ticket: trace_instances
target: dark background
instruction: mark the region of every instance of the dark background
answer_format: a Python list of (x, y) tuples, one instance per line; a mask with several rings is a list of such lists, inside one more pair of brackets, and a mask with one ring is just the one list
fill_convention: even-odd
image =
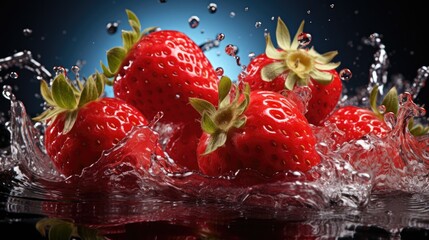
[[(429, 65), (426, 56), (429, 52), (428, 40), (424, 37), (429, 18), (427, 9), (412, 1), (353, 1), (323, 0), (311, 1), (297, 0), (233, 1), (219, 0), (215, 1), (197, 0), (167, 0), (165, 4), (157, 0), (142, 0), (138, 1), (124, 0), (113, 1), (99, 0), (90, 1), (76, 0), (55, 1), (51, 0), (31, 1), (2, 1), (0, 9), (0, 58), (12, 55), (18, 51), (27, 50), (31, 51), (35, 59), (43, 64), (49, 70), (58, 65), (70, 68), (79, 60), (87, 62), (82, 69), (82, 75), (86, 76), (99, 69), (100, 60), (105, 61), (105, 51), (114, 46), (121, 44), (120, 29), (129, 29), (125, 12), (126, 8), (133, 10), (140, 18), (143, 28), (150, 26), (158, 26), (162, 29), (173, 29), (185, 32), (199, 44), (213, 38), (220, 32), (225, 33), (226, 37), (219, 47), (206, 53), (214, 67), (224, 67), (226, 75), (236, 78), (240, 70), (233, 58), (224, 53), (224, 48), (229, 42), (238, 46), (242, 64), (248, 64), (249, 60), (248, 56), (249, 52), (262, 53), (265, 47), (263, 34), (265, 28), (274, 35), (276, 23), (270, 18), (281, 16), (294, 35), (301, 20), (306, 20), (305, 32), (311, 33), (313, 37), (312, 44), (320, 53), (336, 49), (341, 53), (335, 59), (342, 62), (340, 68), (349, 68), (353, 73), (353, 79), (346, 84), (348, 88), (367, 83), (369, 66), (373, 60), (374, 48), (362, 44), (362, 37), (366, 37), (374, 32), (381, 33), (391, 60), (390, 75), (401, 74), (407, 79), (413, 79), (419, 66)], [(19, 75), (19, 79), (5, 79), (0, 85), (7, 84), (14, 86), (14, 92), (26, 105), (31, 116), (41, 112), (41, 99), (34, 96), (39, 91), (39, 84), (32, 74), (22, 68), (0, 72), (3, 77), (11, 71), (16, 71)], [(113, 35), (106, 32), (106, 24), (113, 21), (119, 21), (119, 31)], [(190, 28), (187, 21), (192, 14), (198, 16), (201, 21), (199, 26), (194, 29)], [(0, 96), (0, 110), (7, 117), (9, 102)], [(218, 5), (218, 11), (212, 15), (208, 12), (207, 7), (212, 1)], [(426, 88), (417, 101), (423, 104), (428, 104)], [(30, 36), (24, 36), (23, 31), (26, 27), (33, 31)], [(255, 28), (255, 21), (262, 21), (261, 28)], [(230, 18), (230, 12), (235, 12), (235, 18)]]

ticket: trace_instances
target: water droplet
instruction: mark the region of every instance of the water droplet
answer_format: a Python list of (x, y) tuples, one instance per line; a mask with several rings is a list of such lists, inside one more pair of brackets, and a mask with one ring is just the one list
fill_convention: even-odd
[(217, 4), (213, 3), (210, 3), (208, 6), (208, 11), (213, 14), (214, 13), (217, 11)]
[(258, 28), (262, 26), (262, 23), (259, 21), (258, 20), (255, 24), (255, 28)]
[(248, 55), (248, 56), (252, 61), (253, 57), (254, 59), (256, 55), (254, 52), (250, 52)]
[(114, 34), (116, 33), (118, 29), (119, 23), (115, 21), (116, 22), (110, 22), (106, 24), (106, 29), (109, 35), (110, 34)]
[(61, 74), (66, 73), (66, 69), (64, 67), (60, 66), (54, 66), (53, 69), (56, 74), (57, 75)]
[(181, 95), (180, 94), (176, 94), (175, 97), (176, 99), (180, 99), (181, 97)]
[(199, 27), (198, 26), (200, 22), (200, 21), (199, 17), (195, 16), (191, 16), (188, 20), (189, 25), (192, 29), (193, 28)]
[(199, 32), (202, 34), (206, 33), (205, 32), (205, 30), (203, 29)]
[(269, 34), (269, 32), (267, 28), (265, 29), (264, 30), (264, 37), (267, 37)]
[(14, 72), (12, 72), (8, 75), (13, 79), (17, 79), (19, 77), (18, 73)]
[(72, 66), (71, 68), (72, 72), (76, 74), (79, 73), (80, 69), (79, 67), (75, 65), (76, 66)]
[(352, 77), (352, 73), (350, 69), (346, 68), (345, 68), (341, 70), (339, 74), (341, 80), (344, 81), (349, 81)]
[(225, 34), (223, 33), (219, 33), (216, 38), (218, 41), (221, 41), (225, 39)]
[(246, 13), (249, 9), (249, 7), (245, 7), (244, 10)]
[(219, 76), (223, 76), (224, 72), (224, 69), (221, 67), (217, 67), (216, 70), (215, 69), (217, 75)]
[(32, 29), (26, 28), (24, 29), (23, 30), (23, 34), (26, 38), (27, 37), (31, 36), (32, 32), (33, 32)]
[(218, 50), (216, 53), (217, 56), (220, 56), (221, 54), (220, 50), (219, 52)]
[(166, 0), (159, 0), (160, 3), (166, 3), (168, 1)]
[(311, 10), (307, 10), (307, 14), (311, 14)]
[(271, 21), (274, 21), (275, 19), (275, 17), (273, 15), (271, 18)]
[(297, 40), (298, 38), (298, 40), (300, 47), (304, 47), (310, 44), (310, 43), (312, 39), (312, 38), (311, 34), (303, 32), (299, 34)]
[(238, 56), (234, 56), (235, 60), (236, 60), (236, 64), (239, 66), (241, 66), (241, 64), (240, 57)]
[(16, 99), (15, 95), (12, 92), (12, 87), (9, 85), (4, 85), (3, 87), (3, 91), (2, 93), (5, 98), (11, 101), (15, 101)]
[(229, 16), (232, 18), (234, 18), (236, 16), (235, 12), (230, 12)]
[(330, 4), (330, 8), (332, 9), (336, 6), (334, 4)]
[(225, 52), (230, 56), (235, 56), (238, 52), (238, 47), (232, 44), (228, 44), (225, 48)]
[(382, 114), (386, 113), (386, 106), (385, 105), (381, 105), (377, 107), (379, 112), (381, 113), (379, 114)]

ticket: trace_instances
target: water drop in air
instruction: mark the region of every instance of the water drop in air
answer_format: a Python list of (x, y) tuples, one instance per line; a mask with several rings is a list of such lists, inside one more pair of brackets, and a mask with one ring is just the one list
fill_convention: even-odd
[(249, 7), (245, 7), (244, 10), (246, 13), (249, 9)]
[(110, 22), (106, 24), (106, 29), (109, 34), (114, 34), (116, 33), (118, 29), (119, 23), (115, 21), (116, 22)]
[(275, 19), (275, 17), (273, 15), (271, 18), (271, 21), (274, 21)]
[(230, 12), (229, 16), (232, 18), (234, 18), (236, 14), (234, 13), (236, 12)]
[(349, 81), (352, 77), (352, 73), (350, 69), (346, 68), (344, 69), (342, 69), (339, 74), (341, 80), (344, 81)]
[(5, 98), (11, 101), (15, 101), (16, 99), (15, 95), (12, 92), (12, 87), (9, 85), (4, 85), (3, 87), (3, 91), (2, 93)]
[(241, 61), (239, 60), (241, 60), (239, 56), (234, 56), (235, 60), (236, 60), (236, 64), (239, 66), (241, 66)]
[(311, 10), (307, 10), (307, 14), (311, 14)]
[(17, 79), (19, 77), (17, 73), (16, 72), (12, 72), (11, 71), (10, 76), (12, 79)]
[(238, 47), (232, 44), (228, 44), (225, 48), (225, 52), (230, 56), (235, 56), (238, 52)]
[(269, 34), (269, 32), (267, 28), (265, 29), (264, 30), (264, 37), (267, 37)]
[(252, 60), (254, 57), (255, 59), (255, 55), (256, 56), (254, 52), (250, 52), (248, 55), (248, 57)]
[(31, 35), (33, 31), (31, 29), (27, 28), (23, 29), (23, 35), (26, 37), (32, 36)]
[(159, 0), (160, 3), (166, 3), (168, 1), (166, 0)]
[(191, 16), (188, 20), (189, 25), (191, 28), (195, 28), (198, 27), (200, 21), (199, 17), (195, 16)]
[(334, 4), (330, 4), (330, 8), (333, 9), (335, 5)]
[(208, 6), (208, 11), (213, 14), (214, 13), (217, 11), (217, 4), (213, 3), (210, 3)]
[(255, 24), (255, 28), (258, 28), (262, 26), (262, 23), (259, 21), (258, 20)]
[(219, 33), (216, 38), (218, 41), (221, 41), (225, 39), (225, 34), (223, 33)]
[(297, 40), (298, 38), (298, 40), (300, 47), (304, 47), (310, 44), (310, 43), (312, 39), (312, 38), (311, 34), (303, 32), (299, 34)]
[(223, 76), (224, 72), (224, 69), (221, 67), (217, 67), (216, 70), (215, 69), (217, 75), (219, 76)]

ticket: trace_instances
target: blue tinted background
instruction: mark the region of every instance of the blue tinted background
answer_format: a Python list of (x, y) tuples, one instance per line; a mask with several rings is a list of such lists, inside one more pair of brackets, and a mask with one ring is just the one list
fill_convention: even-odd
[[(235, 1), (219, 0), (215, 1), (197, 0), (167, 0), (165, 4), (157, 0), (134, 0), (100, 1), (67, 0), (61, 1), (44, 0), (40, 1), (9, 1), (0, 7), (1, 27), (0, 46), (0, 58), (10, 55), (17, 51), (30, 50), (36, 58), (50, 70), (55, 66), (60, 65), (69, 68), (79, 60), (86, 62), (81, 72), (84, 77), (100, 69), (99, 62), (105, 60), (105, 53), (109, 48), (121, 44), (120, 29), (129, 29), (124, 9), (131, 9), (139, 16), (143, 27), (158, 26), (162, 29), (172, 29), (181, 31), (187, 34), (198, 44), (202, 44), (208, 39), (213, 39), (220, 31), (227, 36), (220, 46), (206, 53), (214, 67), (224, 67), (226, 75), (236, 79), (240, 69), (233, 58), (224, 53), (225, 46), (230, 43), (238, 46), (242, 64), (248, 64), (249, 60), (248, 56), (249, 52), (262, 53), (265, 47), (264, 28), (274, 34), (276, 23), (270, 19), (280, 15), (290, 28), (291, 32), (295, 32), (301, 20), (306, 20), (305, 31), (311, 33), (313, 37), (312, 45), (320, 52), (324, 52), (337, 49), (341, 54), (335, 59), (342, 62), (340, 69), (346, 67), (352, 70), (353, 76), (347, 87), (366, 84), (368, 77), (368, 70), (374, 50), (361, 44), (361, 38), (375, 32), (383, 34), (392, 65), (391, 73), (403, 73), (406, 78), (411, 79), (415, 76), (417, 68), (427, 64), (428, 47), (425, 38), (421, 36), (428, 19), (425, 9), (416, 5), (387, 1), (331, 1), (321, 0), (313, 1), (295, 0)], [(40, 112), (40, 99), (35, 99), (34, 95), (38, 90), (38, 83), (26, 70), (16, 69), (20, 76), (17, 80), (9, 79), (0, 84), (10, 84), (16, 86), (15, 92), (19, 99), (23, 100), (32, 115)], [(119, 28), (117, 33), (112, 35), (106, 32), (106, 23), (119, 20)], [(194, 15), (200, 17), (200, 24), (196, 29), (189, 28), (188, 19)], [(219, 7), (216, 13), (210, 14), (207, 7), (212, 1)], [(1, 112), (8, 110), (8, 101), (0, 99)], [(22, 32), (25, 27), (34, 30), (31, 36), (25, 37)], [(262, 22), (262, 27), (255, 28), (256, 21)], [(421, 97), (420, 101), (425, 102), (427, 98)], [(235, 12), (235, 17), (230, 17), (231, 12)]]

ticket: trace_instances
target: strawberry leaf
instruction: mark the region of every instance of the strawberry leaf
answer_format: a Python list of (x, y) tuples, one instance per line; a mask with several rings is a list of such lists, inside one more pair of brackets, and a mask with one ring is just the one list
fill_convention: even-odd
[(219, 96), (219, 105), (221, 105), (221, 104), (225, 98), (229, 95), (230, 89), (231, 91), (232, 82), (230, 78), (226, 76), (222, 76), (222, 77), (220, 80), (218, 88)]
[(123, 31), (122, 34), (122, 38), (124, 47), (126, 51), (129, 51), (133, 46), (136, 41), (136, 36), (135, 32), (127, 31)]
[(41, 82), (41, 86), (40, 88), (41, 94), (43, 98), (50, 106), (54, 106), (56, 105), (53, 99), (51, 92), (47, 83), (45, 80), (42, 80)]
[(305, 21), (303, 20), (300, 25), (298, 30), (295, 35), (293, 40), (290, 46), (291, 49), (297, 49), (299, 46), (298, 37), (303, 31)]
[(107, 58), (110, 72), (112, 73), (116, 73), (118, 71), (123, 59), (125, 58), (127, 51), (122, 47), (116, 47), (109, 50), (108, 50), (107, 54)]
[(54, 79), (52, 86), (52, 97), (57, 106), (64, 109), (75, 109), (77, 105), (77, 101), (75, 96), (75, 92), (73, 88), (62, 73)]
[(100, 64), (103, 71), (103, 73), (106, 77), (110, 78), (114, 77), (114, 73), (112, 73), (110, 69), (101, 62), (103, 61), (100, 61)]
[(202, 128), (203, 131), (209, 134), (214, 134), (216, 132), (217, 128), (216, 124), (214, 122), (207, 113), (208, 112), (204, 112), (202, 118), (201, 124)]
[(79, 103), (78, 106), (79, 108), (92, 101), (97, 99), (98, 98), (100, 94), (99, 95), (98, 90), (94, 79), (92, 76), (88, 78), (85, 84), (82, 92), (79, 99)]
[(291, 40), (290, 33), (286, 25), (281, 19), (279, 16), (276, 30), (276, 35), (277, 43), (281, 49), (285, 50), (289, 50), (291, 45)]
[(63, 133), (65, 134), (69, 132), (73, 127), (77, 119), (78, 113), (78, 112), (76, 109), (75, 111), (67, 112), (64, 124)]
[(261, 71), (261, 77), (263, 81), (271, 82), (273, 80), (280, 75), (285, 72), (288, 68), (283, 62), (274, 62), (263, 67)]
[(297, 81), (299, 81), (299, 77), (293, 72), (289, 72), (289, 73), (285, 82), (285, 85), (286, 89), (290, 90), (294, 90), (293, 89)]
[(265, 52), (267, 56), (268, 57), (272, 59), (279, 60), (280, 60), (284, 59), (284, 55), (283, 53), (278, 51), (274, 46), (271, 40), (270, 34), (267, 34), (266, 39), (266, 48)]
[(205, 151), (204, 154), (208, 154), (214, 151), (218, 148), (224, 145), (227, 139), (227, 134), (223, 132), (218, 132), (220, 133), (214, 134), (209, 138), (207, 146)]
[(73, 230), (73, 226), (71, 223), (63, 222), (51, 226), (50, 230), (49, 231), (49, 240), (69, 240), (72, 235)]
[(398, 111), (399, 107), (399, 102), (397, 90), (394, 86), (393, 88), (391, 88), (384, 98), (382, 102), (382, 105), (384, 105), (386, 109), (385, 113), (386, 112), (392, 112), (396, 115)]
[(378, 86), (376, 84), (371, 91), (370, 96), (370, 105), (371, 109), (377, 116), (381, 117), (382, 115), (378, 108), (377, 103), (378, 90)]
[(128, 17), (129, 22), (131, 26), (136, 33), (140, 33), (141, 29), (141, 24), (138, 18), (135, 13), (130, 10), (126, 9), (126, 13)]
[(207, 112), (211, 114), (215, 112), (216, 110), (216, 109), (213, 105), (213, 104), (203, 99), (193, 98), (189, 98), (189, 101), (191, 105), (195, 110), (199, 112), (201, 116), (202, 116), (204, 112)]

